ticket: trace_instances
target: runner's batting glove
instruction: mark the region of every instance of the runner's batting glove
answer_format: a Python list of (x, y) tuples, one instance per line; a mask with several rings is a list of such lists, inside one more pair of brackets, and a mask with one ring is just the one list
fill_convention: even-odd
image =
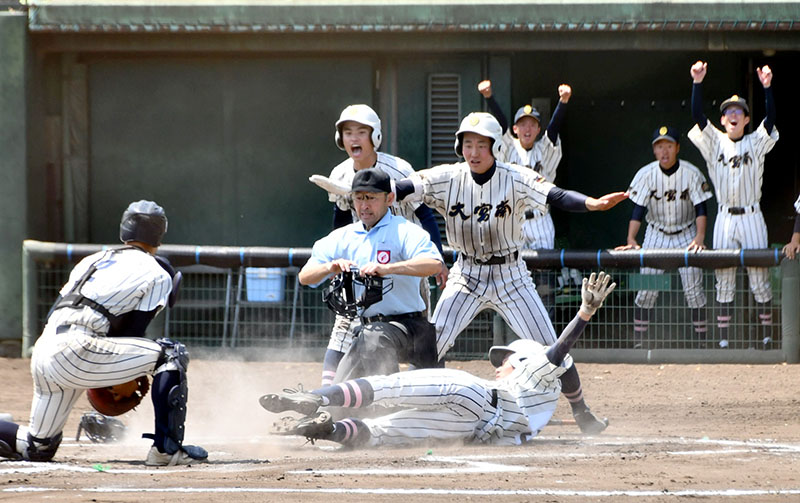
[(309, 177), (309, 181), (317, 185), (324, 190), (332, 194), (342, 196), (348, 195), (351, 191), (351, 187), (324, 176), (315, 174)]
[(591, 317), (601, 306), (604, 300), (616, 287), (616, 283), (610, 283), (611, 277), (602, 271), (598, 274), (592, 273), (589, 278), (584, 278), (582, 284), (582, 304), (579, 311)]

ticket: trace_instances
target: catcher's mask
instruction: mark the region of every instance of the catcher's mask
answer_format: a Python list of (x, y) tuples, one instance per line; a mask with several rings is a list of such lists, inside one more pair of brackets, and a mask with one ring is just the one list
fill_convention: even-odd
[[(370, 306), (382, 300), (384, 294), (389, 292), (393, 286), (392, 281), (379, 276), (365, 275), (360, 275), (359, 270), (354, 268), (350, 271), (341, 272), (332, 279), (329, 285), (323, 292), (323, 300), (331, 310), (338, 314), (353, 318)], [(360, 297), (356, 298), (356, 286), (363, 287)]]

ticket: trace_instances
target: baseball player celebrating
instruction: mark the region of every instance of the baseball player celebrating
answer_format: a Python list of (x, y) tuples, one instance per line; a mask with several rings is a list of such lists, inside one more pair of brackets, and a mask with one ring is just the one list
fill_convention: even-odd
[(783, 253), (790, 259), (794, 259), (800, 251), (800, 195), (794, 205), (795, 210), (797, 214), (795, 220), (791, 242), (784, 246)]
[[(741, 249), (764, 248), (768, 246), (766, 224), (760, 208), (761, 189), (765, 156), (780, 138), (775, 125), (775, 107), (771, 85), (773, 75), (768, 65), (757, 69), (757, 75), (764, 88), (767, 116), (752, 134), (744, 134), (744, 127), (750, 123), (750, 110), (745, 100), (735, 94), (720, 105), (722, 131), (715, 128), (703, 113), (702, 84), (707, 72), (707, 63), (698, 61), (689, 69), (694, 82), (692, 92), (692, 116), (696, 124), (687, 135), (705, 159), (718, 202), (718, 213), (714, 227), (713, 246), (717, 249)], [(772, 313), (771, 308), (772, 293), (768, 277), (768, 268), (748, 266), (747, 271), (751, 290), (758, 305), (757, 310), (763, 332), (761, 342), (766, 346), (771, 340)], [(717, 288), (719, 344), (722, 348), (728, 347), (729, 328), (731, 316), (730, 307), (735, 295), (735, 268), (716, 269)]]
[[(459, 254), (435, 309), (432, 320), (436, 326), (439, 360), (453, 345), (456, 338), (482, 310), (492, 309), (499, 313), (518, 336), (548, 345), (556, 341), (555, 331), (536, 291), (525, 263), (518, 254), (525, 242), (523, 228), (526, 210), (542, 210), (547, 203), (569, 211), (581, 212), (610, 209), (628, 196), (623, 192), (612, 193), (597, 199), (576, 192), (563, 190), (548, 182), (535, 171), (496, 161), (502, 146), (502, 129), (496, 119), (489, 113), (471, 113), (464, 118), (456, 134), (455, 151), (464, 161), (456, 164), (442, 165), (416, 172), (411, 178), (396, 182), (397, 197), (421, 200), (445, 216), (447, 241)], [(561, 378), (562, 390), (569, 400), (582, 432), (595, 433), (603, 430), (607, 423), (596, 418), (585, 404), (577, 371), (573, 365)]]
[(380, 301), (366, 307), (361, 314), (359, 333), (339, 364), (335, 379), (339, 380), (376, 373), (390, 373), (398, 371), (398, 361), (409, 362), (418, 367), (436, 366), (437, 358), (434, 327), (428, 320), (426, 305), (419, 288), (420, 279), (439, 273), (443, 266), (443, 259), (427, 232), (418, 226), (389, 211), (394, 203), (390, 177), (382, 170), (372, 168), (358, 171), (352, 179), (352, 199), (359, 221), (337, 229), (313, 245), (311, 257), (297, 276), (302, 285), (317, 285), (333, 275), (356, 268), (363, 274), (382, 277), (392, 282), (391, 289), (385, 287)]
[[(344, 194), (329, 192), (329, 200), (334, 203), (333, 229), (337, 229), (358, 220), (350, 189), (355, 173), (363, 169), (374, 168), (381, 170), (394, 180), (409, 177), (413, 170), (409, 163), (398, 157), (378, 151), (382, 140), (381, 120), (371, 107), (363, 104), (357, 104), (346, 107), (335, 124), (335, 144), (348, 154), (348, 158), (333, 168), (329, 177), (330, 181), (345, 188)], [(328, 347), (323, 362), (322, 385), (331, 384), (334, 380), (339, 363), (353, 341), (353, 333), (358, 327), (358, 321), (342, 315), (336, 315)], [(394, 203), (391, 211), (427, 230), (432, 240), (441, 252), (442, 246), (438, 225), (430, 208), (417, 202)], [(419, 285), (427, 304), (429, 295), (427, 278), (423, 278)], [(437, 283), (442, 284), (446, 281), (447, 268), (443, 267), (437, 276)]]
[[(270, 394), (260, 397), (261, 406), (272, 412), (296, 411), (308, 416), (299, 420), (285, 417), (278, 433), (304, 436), (312, 440), (321, 439), (337, 442), (350, 446), (400, 445), (429, 440), (461, 440), (500, 445), (517, 445), (532, 439), (547, 424), (555, 410), (561, 386), (559, 378), (573, 364), (568, 352), (598, 308), (615, 287), (608, 276), (602, 272), (583, 279), (582, 304), (578, 313), (550, 348), (531, 340), (519, 339), (506, 346), (495, 346), (490, 349), (489, 358), (495, 369), (496, 381), (488, 381), (456, 369), (424, 369), (384, 376), (372, 376), (348, 381), (309, 392)], [(318, 408), (324, 406), (359, 408), (374, 404), (389, 407), (403, 407), (401, 411), (386, 416), (368, 419), (348, 418), (334, 422), (328, 412), (317, 413)]]
[[(478, 90), (487, 101), (491, 112), (499, 122), (503, 131), (503, 148), (498, 161), (528, 167), (540, 174), (547, 182), (554, 183), (558, 165), (562, 157), (562, 145), (559, 138), (559, 131), (566, 112), (566, 106), (571, 96), (571, 87), (565, 83), (558, 87), (559, 100), (545, 133), (539, 141), (538, 137), (541, 131), (541, 115), (536, 108), (528, 104), (519, 108), (515, 114), (512, 127), (508, 128), (506, 117), (492, 94), (491, 81), (485, 80), (478, 84)], [(555, 236), (554, 225), (547, 206), (542, 210), (532, 210), (524, 227), (527, 248), (536, 249), (553, 249)]]
[(70, 411), (83, 391), (118, 385), (153, 374), (152, 397), (155, 415), (155, 433), (147, 436), (155, 441), (144, 462), (148, 465), (182, 465), (205, 461), (208, 455), (204, 448), (183, 444), (187, 394), (186, 370), (189, 360), (185, 345), (165, 339), (153, 340), (143, 337), (146, 327), (156, 314), (175, 298), (179, 278), (166, 263), (160, 263), (154, 256), (167, 229), (167, 218), (162, 208), (152, 201), (138, 201), (130, 204), (123, 214), (120, 226), (120, 237), (126, 246), (99, 252), (85, 258), (76, 265), (48, 317), (46, 325), (33, 350), (31, 361), (34, 389), (29, 426), (25, 427), (6, 421), (0, 421), (0, 457), (33, 461), (49, 461), (54, 457), (62, 439), (62, 432)]
[[(661, 126), (655, 130), (652, 140), (653, 152), (656, 160), (641, 168), (635, 175), (628, 191), (629, 197), (634, 204), (634, 210), (628, 226), (627, 244), (616, 248), (617, 250), (640, 249), (637, 239), (642, 220), (646, 214), (647, 226), (642, 248), (682, 248), (694, 252), (704, 249), (707, 214), (706, 201), (713, 196), (703, 175), (697, 167), (686, 161), (677, 159), (680, 148), (678, 132), (673, 127)], [(679, 270), (687, 303), (692, 311), (692, 320), (696, 338), (702, 346), (707, 330), (704, 308), (706, 301), (702, 288), (702, 269), (685, 266)], [(642, 347), (647, 340), (647, 333), (652, 310), (658, 297), (658, 291), (646, 290), (638, 292), (635, 299), (634, 324), (635, 348)], [(641, 268), (641, 274), (663, 274), (663, 270), (652, 268)]]

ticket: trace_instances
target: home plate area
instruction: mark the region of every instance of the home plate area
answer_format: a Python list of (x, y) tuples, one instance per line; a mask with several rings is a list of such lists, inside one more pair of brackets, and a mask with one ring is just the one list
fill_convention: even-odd
[(141, 460), (131, 460), (132, 453), (146, 452), (146, 445), (136, 440), (113, 445), (65, 441), (59, 452), (60, 463), (0, 462), (0, 499), (38, 500), (56, 492), (63, 501), (122, 501), (161, 500), (169, 494), (191, 494), (192, 501), (245, 501), (255, 497), (271, 501), (329, 501), (332, 496), (341, 501), (361, 501), (378, 496), (383, 501), (422, 501), (493, 496), (523, 499), (549, 495), (553, 501), (605, 500), (667, 501), (703, 497), (710, 501), (745, 498), (749, 501), (792, 501), (800, 496), (800, 483), (794, 473), (800, 461), (800, 444), (789, 444), (766, 440), (733, 440), (693, 438), (603, 436), (589, 437), (568, 433), (541, 436), (526, 446), (514, 447), (444, 445), (399, 449), (344, 450), (328, 442), (307, 443), (301, 438), (264, 436), (233, 441), (214, 438), (200, 439), (210, 452), (210, 463), (181, 467), (146, 468)]

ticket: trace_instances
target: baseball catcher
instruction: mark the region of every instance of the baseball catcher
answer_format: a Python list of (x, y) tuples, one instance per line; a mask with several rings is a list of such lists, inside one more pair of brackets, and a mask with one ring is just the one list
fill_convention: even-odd
[[(180, 276), (164, 261), (158, 262), (155, 255), (167, 230), (167, 219), (163, 209), (153, 201), (132, 202), (123, 213), (119, 228), (120, 239), (126, 246), (101, 251), (85, 258), (76, 265), (49, 314), (46, 325), (33, 350), (31, 365), (35, 390), (29, 425), (25, 427), (9, 421), (0, 421), (0, 457), (38, 461), (53, 460), (62, 439), (62, 432), (70, 411), (85, 389), (94, 408), (108, 416), (122, 414), (139, 404), (150, 386), (147, 376), (153, 376), (151, 395), (155, 414), (155, 432), (147, 437), (154, 441), (144, 463), (154, 466), (188, 464), (204, 461), (208, 455), (204, 448), (183, 444), (188, 388), (186, 373), (189, 361), (188, 351), (182, 344), (166, 339), (152, 340), (144, 336), (148, 324), (164, 307), (175, 302)], [(87, 418), (86, 431), (97, 422)]]

